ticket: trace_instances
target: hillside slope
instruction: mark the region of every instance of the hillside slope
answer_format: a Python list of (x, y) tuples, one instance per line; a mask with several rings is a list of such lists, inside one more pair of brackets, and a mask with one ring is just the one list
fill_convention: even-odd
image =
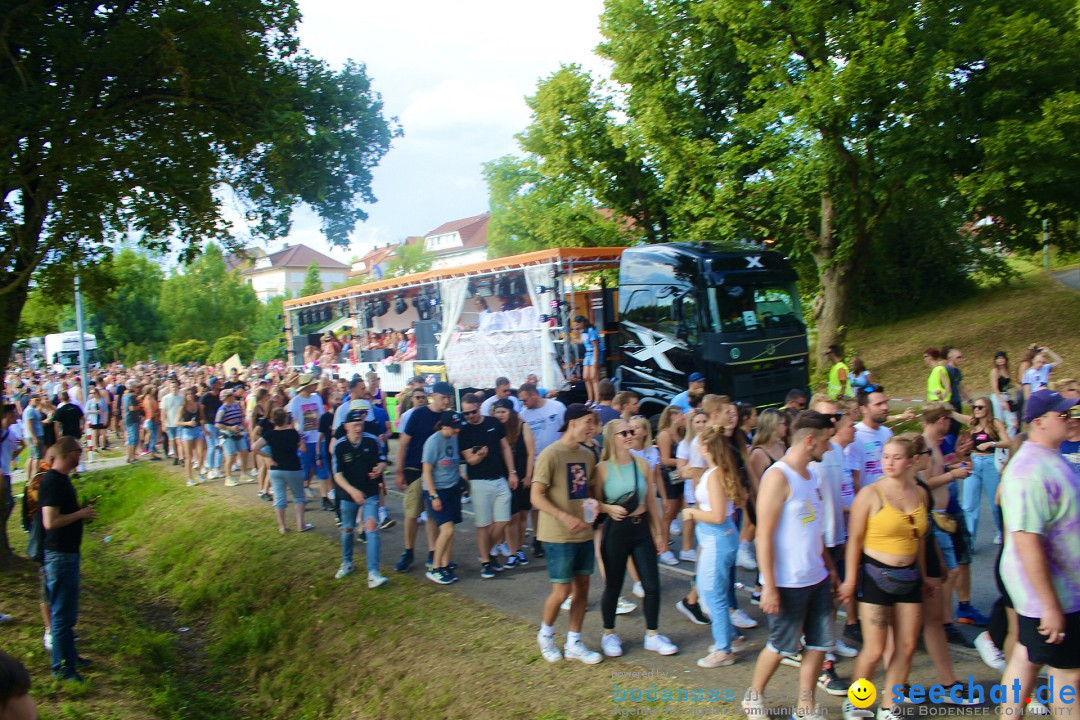
[(972, 392), (988, 390), (989, 372), (995, 351), (1004, 350), (1009, 353), (1011, 368), (1015, 374), (1023, 349), (1032, 342), (1050, 346), (1066, 361), (1052, 377), (1080, 377), (1080, 294), (1045, 275), (1029, 273), (1005, 287), (986, 288), (959, 304), (894, 323), (851, 330), (848, 335), (847, 353), (861, 355), (876, 382), (883, 383), (892, 397), (919, 398), (924, 396), (928, 371), (922, 360), (924, 348), (950, 345), (964, 349), (965, 360), (962, 366), (968, 387)]

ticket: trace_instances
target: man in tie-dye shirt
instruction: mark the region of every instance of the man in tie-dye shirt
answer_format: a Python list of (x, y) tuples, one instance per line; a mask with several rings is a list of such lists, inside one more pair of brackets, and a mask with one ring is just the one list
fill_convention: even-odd
[[(1006, 467), (1001, 484), (1001, 504), (1004, 513), (1005, 543), (1000, 568), (1002, 579), (1019, 617), (1019, 643), (1008, 662), (1002, 682), (1008, 688), (1018, 681), (1021, 691), (1007, 699), (1026, 699), (1041, 666), (1050, 666), (1052, 687), (1071, 686), (1074, 690), (1080, 683), (1080, 479), (1058, 451), (1066, 436), (1068, 411), (1078, 401), (1044, 389), (1030, 395), (1026, 404), (1024, 421), (1029, 424), (1028, 439)], [(1002, 713), (1016, 717), (1023, 713), (1023, 703), (1002, 704)]]

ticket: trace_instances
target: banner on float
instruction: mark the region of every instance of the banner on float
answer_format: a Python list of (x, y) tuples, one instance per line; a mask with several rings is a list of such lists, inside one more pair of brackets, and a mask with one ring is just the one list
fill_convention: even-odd
[[(449, 380), (457, 387), (490, 388), (497, 377), (507, 377), (515, 388), (526, 382), (528, 375), (535, 374), (542, 377), (542, 333), (547, 332), (546, 327), (527, 330), (461, 333), (455, 336), (447, 348), (444, 359)], [(557, 358), (553, 357), (550, 362), (555, 367), (559, 382), (557, 388), (563, 381)]]

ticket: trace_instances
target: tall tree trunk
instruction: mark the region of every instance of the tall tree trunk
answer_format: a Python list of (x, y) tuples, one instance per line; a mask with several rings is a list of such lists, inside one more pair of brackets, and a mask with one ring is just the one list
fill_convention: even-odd
[(814, 304), (814, 314), (817, 332), (817, 348), (812, 357), (820, 360), (823, 350), (832, 344), (843, 345), (846, 334), (849, 304), (854, 276), (854, 260), (851, 253), (846, 253), (841, 257), (839, 251), (839, 242), (834, 233), (835, 209), (831, 195), (823, 192), (821, 200), (821, 226), (813, 254), (819, 276), (819, 292)]
[[(29, 279), (10, 289), (10, 291), (0, 296), (0, 368), (6, 368), (11, 356), (12, 347), (17, 337), (18, 327), (22, 311), (28, 298)], [(22, 269), (17, 266), (16, 272)]]

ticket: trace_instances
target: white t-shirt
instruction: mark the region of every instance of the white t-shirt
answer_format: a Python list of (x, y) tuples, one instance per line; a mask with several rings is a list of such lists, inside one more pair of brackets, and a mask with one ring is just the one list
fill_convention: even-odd
[[(493, 405), (499, 398), (495, 395), (492, 396), (484, 400), (481, 406), (481, 414), (485, 416), (491, 416), (493, 411)], [(512, 394), (508, 398), (513, 404), (514, 410), (520, 414), (522, 412), (523, 406), (520, 400)]]
[(316, 443), (319, 439), (319, 421), (323, 411), (323, 403), (320, 396), (314, 393), (306, 398), (298, 394), (291, 400), (288, 406), (288, 411), (294, 422), (294, 426), (301, 435), (305, 443)]
[(1022, 382), (1023, 385), (1030, 385), (1030, 391), (1034, 392), (1049, 386), (1049, 379), (1050, 373), (1054, 366), (1054, 363), (1047, 363), (1038, 369), (1031, 367), (1025, 371)]
[(697, 468), (707, 468), (707, 462), (705, 461), (700, 447), (699, 436), (696, 436), (690, 443), (688, 451), (687, 463), (688, 467)]
[(844, 516), (843, 491), (845, 458), (843, 448), (835, 442), (830, 442), (831, 449), (823, 454), (821, 462), (811, 462), (808, 467), (817, 477), (821, 485), (822, 497), (822, 513), (824, 540), (826, 547), (833, 547), (843, 544), (846, 540), (846, 526)]
[(184, 401), (182, 396), (177, 393), (171, 393), (164, 396), (161, 400), (161, 407), (166, 427), (179, 427), (179, 417)]
[(547, 447), (559, 439), (560, 435), (559, 431), (563, 424), (566, 408), (561, 402), (551, 399), (547, 399), (542, 406), (534, 409), (523, 408), (519, 415), (530, 427), (534, 436), (536, 458)]
[(853, 442), (847, 446), (845, 452), (850, 462), (851, 469), (859, 473), (859, 481), (860, 487), (865, 487), (874, 482), (883, 475), (881, 461), (884, 444), (892, 437), (893, 433), (889, 428), (883, 425), (879, 426), (877, 430), (872, 430), (863, 422), (858, 422), (855, 427), (855, 437)]
[(631, 454), (646, 461), (651, 469), (657, 466), (660, 462), (660, 455), (658, 449), (654, 446), (650, 446), (642, 450), (631, 450)]

